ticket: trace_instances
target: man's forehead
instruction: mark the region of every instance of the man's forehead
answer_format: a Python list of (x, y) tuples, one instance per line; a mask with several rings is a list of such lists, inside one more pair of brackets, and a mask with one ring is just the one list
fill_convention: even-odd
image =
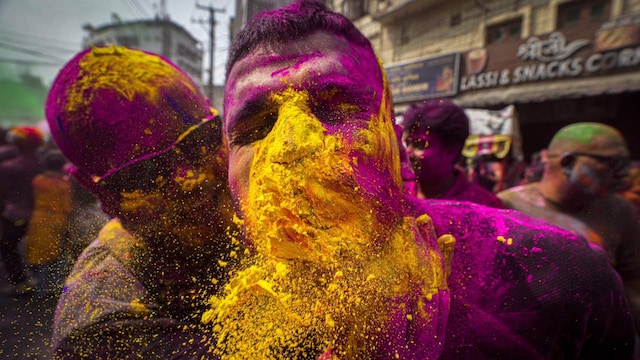
[[(296, 60), (300, 54), (321, 52), (333, 48), (335, 43), (340, 41), (340, 37), (323, 31), (319, 31), (299, 38), (286, 41), (275, 41), (265, 40), (256, 45), (236, 62), (230, 70), (230, 76), (238, 76), (248, 71), (247, 67), (264, 66)], [(324, 39), (330, 39), (333, 41), (327, 41)]]
[[(230, 71), (225, 93), (225, 122), (233, 119), (236, 108), (275, 91), (280, 91), (287, 87), (301, 88), (320, 87), (328, 83), (338, 84), (343, 88), (356, 86), (369, 89), (380, 96), (382, 92), (382, 77), (370, 75), (376, 72), (361, 67), (369, 66), (375, 68), (380, 75), (380, 67), (375, 56), (371, 50), (348, 42), (344, 37), (321, 31), (286, 44), (265, 44), (255, 48), (237, 62)], [(362, 55), (368, 51), (367, 57)]]

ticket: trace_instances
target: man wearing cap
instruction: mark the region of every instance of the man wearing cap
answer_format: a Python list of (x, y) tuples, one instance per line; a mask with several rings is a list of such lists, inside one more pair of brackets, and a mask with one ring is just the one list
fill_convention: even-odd
[(20, 126), (10, 129), (7, 135), (7, 142), (17, 149), (17, 155), (5, 160), (0, 163), (0, 205), (2, 221), (0, 225), (0, 255), (8, 274), (8, 287), (1, 289), (2, 293), (15, 295), (25, 293), (34, 289), (34, 282), (26, 273), (22, 257), (18, 250), (18, 245), (27, 230), (34, 206), (34, 199), (31, 181), (42, 169), (36, 155), (36, 151), (43, 143), (43, 135), (37, 128), (25, 126)]
[(462, 149), (469, 134), (469, 121), (463, 109), (447, 99), (434, 99), (411, 105), (403, 114), (403, 130), (402, 139), (405, 144), (407, 154), (416, 175), (418, 198), (430, 198), (451, 200), (466, 201), (497, 208), (505, 207), (494, 194), (474, 183), (469, 182), (464, 171), (455, 166), (461, 155)]
[(637, 220), (637, 212), (633, 205), (616, 192), (620, 181), (627, 174), (629, 162), (629, 152), (623, 136), (616, 128), (600, 123), (587, 122), (572, 124), (560, 129), (553, 137), (548, 147), (548, 161), (541, 181), (506, 190), (497, 194), (508, 208), (519, 210), (531, 216), (544, 219), (552, 224), (586, 238), (595, 249), (604, 250), (610, 262), (622, 279), (635, 321), (636, 329), (640, 329), (640, 224)]
[(204, 298), (219, 290), (234, 262), (243, 253), (231, 239), (235, 235), (232, 206), (227, 184), (227, 150), (222, 138), (220, 120), (188, 76), (168, 60), (154, 54), (118, 47), (87, 49), (72, 59), (58, 74), (47, 99), (46, 113), (52, 136), (62, 152), (74, 165), (71, 175), (100, 199), (104, 211), (114, 218), (101, 230), (97, 239), (84, 250), (67, 280), (57, 307), (53, 335), (54, 358), (68, 358), (205, 358), (209, 336), (199, 330), (199, 317)]

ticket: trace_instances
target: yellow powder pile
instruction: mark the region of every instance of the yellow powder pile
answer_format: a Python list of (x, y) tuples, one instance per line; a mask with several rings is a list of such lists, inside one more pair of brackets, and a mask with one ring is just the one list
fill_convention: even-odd
[(417, 234), (414, 219), (406, 218), (380, 253), (363, 254), (362, 258), (329, 267), (316, 263), (296, 260), (280, 261), (260, 256), (254, 259), (254, 265), (238, 273), (226, 287), (224, 296), (210, 298), (211, 309), (202, 318), (203, 322), (212, 324), (218, 340), (215, 352), (224, 359), (273, 359), (316, 358), (325, 351), (332, 350), (332, 358), (358, 359), (367, 358), (382, 351), (388, 351), (392, 357), (404, 344), (388, 346), (395, 341), (387, 336), (393, 317), (431, 326), (433, 314), (428, 309), (433, 295), (446, 286), (439, 253), (435, 251), (424, 254), (414, 241)]
[[(437, 322), (431, 320), (432, 296), (447, 287), (442, 256), (436, 249), (424, 250), (425, 244), (414, 218), (397, 215), (396, 221), (379, 221), (380, 201), (359, 186), (354, 171), (358, 157), (373, 161), (383, 171), (399, 164), (391, 160), (395, 144), (380, 117), (373, 116), (366, 128), (356, 130), (354, 144), (344, 140), (340, 135), (327, 135), (322, 124), (309, 110), (309, 93), (290, 89), (273, 96), (279, 107), (278, 119), (271, 132), (257, 143), (251, 173), (249, 197), (242, 205), (249, 238), (255, 243), (257, 254), (249, 266), (235, 275), (225, 288), (225, 294), (210, 299), (211, 309), (203, 315), (203, 322), (211, 324), (219, 340), (213, 351), (224, 359), (271, 359), (316, 358), (324, 353), (333, 359), (371, 358), (372, 354), (387, 353), (388, 357), (400, 356), (417, 344), (404, 343), (412, 337), (397, 330), (411, 328), (417, 331), (433, 332)], [(393, 178), (388, 187), (400, 196), (400, 179)], [(419, 219), (421, 228), (430, 230), (430, 219), (426, 216)], [(400, 332), (400, 339), (388, 337)], [(426, 236), (436, 236), (427, 230)]]

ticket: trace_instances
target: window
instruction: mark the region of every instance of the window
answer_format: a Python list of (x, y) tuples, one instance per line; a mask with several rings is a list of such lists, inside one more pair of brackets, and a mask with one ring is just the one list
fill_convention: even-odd
[(137, 36), (133, 35), (121, 35), (116, 37), (116, 43), (119, 45), (127, 47), (135, 47), (139, 45), (139, 40)]
[(516, 39), (520, 39), (522, 34), (522, 20), (520, 17), (519, 19), (506, 22), (494, 25), (487, 27), (487, 44), (501, 43), (509, 40)]
[(606, 13), (608, 13), (610, 6), (610, 2), (607, 0), (588, 0), (586, 1), (571, 2), (560, 5), (558, 9), (558, 29), (567, 28), (575, 28), (597, 22), (601, 22), (607, 19)]
[(344, 0), (342, 4), (342, 14), (352, 20), (358, 19), (368, 14), (368, 0)]
[(400, 29), (400, 42), (401, 44), (405, 44), (409, 42), (410, 41), (408, 25), (407, 26), (407, 22), (403, 22)]
[(450, 26), (453, 27), (459, 25), (461, 22), (461, 14), (459, 13), (452, 15), (450, 19)]

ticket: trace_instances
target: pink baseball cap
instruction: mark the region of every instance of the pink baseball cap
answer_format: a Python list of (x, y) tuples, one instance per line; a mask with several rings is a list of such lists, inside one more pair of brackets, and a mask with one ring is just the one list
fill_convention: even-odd
[(66, 157), (82, 172), (97, 179), (115, 171), (138, 159), (160, 152), (173, 145), (180, 135), (192, 127), (210, 119), (214, 111), (209, 105), (197, 86), (188, 75), (167, 59), (152, 53), (121, 47), (96, 47), (82, 51), (64, 66), (57, 76), (48, 95), (45, 111), (52, 138)]

